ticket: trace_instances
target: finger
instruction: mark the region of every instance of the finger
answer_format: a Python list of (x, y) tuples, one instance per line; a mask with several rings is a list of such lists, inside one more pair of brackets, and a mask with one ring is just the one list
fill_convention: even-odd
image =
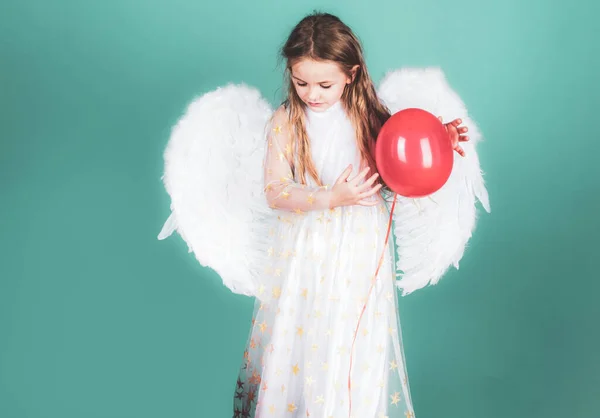
[(465, 142), (469, 140), (469, 137), (465, 135), (461, 135), (459, 138), (460, 143), (461, 142)]
[(358, 187), (358, 191), (361, 192), (370, 188), (379, 176), (379, 175), (377, 172), (370, 177), (364, 183), (359, 186)]
[(443, 123), (443, 119), (442, 116), (438, 116), (439, 121)]
[(381, 189), (382, 185), (380, 184), (379, 184), (367, 191), (359, 194), (357, 197), (361, 200), (374, 195), (375, 194)]
[(342, 173), (338, 178), (335, 183), (335, 184), (339, 184), (345, 182), (351, 173), (352, 169), (352, 165), (349, 165)]
[(357, 202), (358, 205), (365, 206), (375, 206), (380, 204), (381, 203), (377, 200), (361, 200)]
[(457, 146), (454, 148), (457, 153), (463, 157), (465, 156), (465, 153), (461, 146)]
[(468, 132), (468, 127), (461, 127), (463, 128), (459, 128), (458, 130), (460, 133), (464, 133)]
[(459, 118), (454, 120), (450, 123), (455, 127), (458, 127), (462, 122), (463, 121)]
[(371, 168), (367, 167), (365, 168), (353, 178), (349, 180), (349, 183), (358, 183), (358, 181), (366, 176), (370, 169)]

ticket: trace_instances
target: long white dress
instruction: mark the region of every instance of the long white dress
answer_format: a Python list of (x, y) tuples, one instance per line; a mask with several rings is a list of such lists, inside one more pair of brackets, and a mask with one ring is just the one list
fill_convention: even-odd
[[(354, 131), (342, 105), (340, 101), (322, 113), (306, 109), (306, 128), (310, 141), (313, 160), (325, 186), (317, 187), (308, 176), (309, 185), (301, 187), (294, 169), (291, 136), (284, 119), (276, 114), (270, 125), (265, 163), (266, 192), (275, 202), (276, 219), (268, 231), (267, 266), (260, 281), (252, 325), (234, 396), (234, 417), (353, 417), (357, 418), (384, 417), (414, 417), (406, 371), (398, 313), (392, 240), (383, 248), (390, 214), (383, 199), (374, 207), (352, 206), (329, 209), (329, 188), (348, 165), (353, 164), (353, 175), (358, 173), (360, 162)], [(383, 251), (384, 257), (378, 276), (373, 278)], [(364, 312), (357, 333), (356, 328), (363, 308)]]

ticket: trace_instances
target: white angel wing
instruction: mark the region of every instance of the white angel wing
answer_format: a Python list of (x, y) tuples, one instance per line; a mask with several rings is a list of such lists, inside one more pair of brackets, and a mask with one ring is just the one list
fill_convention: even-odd
[(184, 114), (174, 127), (164, 154), (165, 166), (163, 181), (171, 200), (171, 213), (157, 239), (165, 239), (176, 230), (186, 242), (200, 263), (215, 270), (233, 293), (255, 296), (257, 265), (262, 247), (259, 241), (265, 234), (261, 229), (261, 220), (269, 211), (263, 191), (263, 164), (265, 137), (265, 127), (273, 111), (257, 90), (244, 85), (231, 84), (208, 93), (192, 101)]
[(481, 140), (481, 132), (468, 114), (465, 106), (458, 94), (451, 89), (442, 71), (437, 68), (428, 68), (422, 69), (404, 68), (387, 73), (378, 88), (378, 95), (393, 114), (405, 108), (421, 108), (443, 118), (446, 123), (460, 117), (465, 125), (469, 127), (469, 142), (460, 143), (467, 156), (463, 157), (454, 152), (454, 168), (448, 181), (440, 190), (428, 197), (417, 199), (409, 199), (399, 195), (393, 215), (397, 252), (398, 286), (406, 295), (429, 284), (436, 284), (452, 264), (457, 270), (466, 245), (471, 236), (476, 224), (476, 201), (480, 201), (487, 212), (490, 212), (488, 193), (485, 187), (478, 157), (474, 146)]

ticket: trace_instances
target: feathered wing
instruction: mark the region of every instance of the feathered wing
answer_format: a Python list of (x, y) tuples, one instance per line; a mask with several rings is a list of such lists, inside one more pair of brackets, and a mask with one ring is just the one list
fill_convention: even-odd
[(477, 215), (476, 203), (478, 199), (486, 211), (490, 212), (489, 200), (475, 146), (481, 139), (481, 134), (458, 94), (450, 87), (442, 71), (437, 68), (414, 69), (405, 68), (389, 72), (379, 84), (378, 95), (393, 114), (405, 108), (420, 108), (442, 117), (445, 123), (460, 117), (469, 129), (469, 142), (460, 143), (467, 156), (463, 157), (455, 153), (453, 170), (446, 184), (434, 194), (425, 198), (411, 199), (399, 196), (393, 215), (397, 254), (398, 286), (406, 295), (427, 285), (437, 283), (450, 266), (458, 267), (468, 241), (474, 231)]
[(210, 267), (218, 273), (227, 287), (234, 293), (255, 297), (265, 236), (264, 221), (272, 212), (267, 205), (263, 189), (263, 161), (265, 150), (265, 128), (274, 111), (256, 89), (247, 86), (230, 84), (203, 95), (192, 101), (173, 129), (164, 154), (165, 163), (163, 181), (166, 189), (171, 198), (171, 213), (157, 239), (165, 239), (175, 231), (180, 234), (201, 265)]

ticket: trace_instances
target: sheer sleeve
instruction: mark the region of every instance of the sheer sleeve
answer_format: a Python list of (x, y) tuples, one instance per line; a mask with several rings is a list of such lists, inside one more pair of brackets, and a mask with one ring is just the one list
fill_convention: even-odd
[(275, 113), (267, 129), (267, 144), (264, 165), (265, 192), (270, 208), (303, 213), (309, 211), (330, 209), (332, 190), (327, 186), (313, 187), (294, 182), (292, 167), (293, 161), (293, 143), (286, 110), (281, 106)]

